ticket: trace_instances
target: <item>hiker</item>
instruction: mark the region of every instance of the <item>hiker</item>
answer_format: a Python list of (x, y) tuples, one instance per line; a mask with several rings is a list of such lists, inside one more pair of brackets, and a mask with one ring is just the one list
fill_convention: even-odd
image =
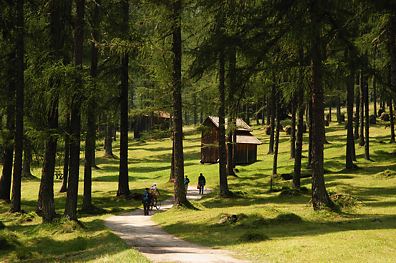
[(187, 193), (188, 187), (188, 185), (190, 181), (188, 177), (186, 176), (185, 175), (184, 184), (186, 193)]
[(158, 199), (160, 195), (160, 193), (157, 187), (156, 183), (155, 183), (150, 187), (149, 191), (150, 199), (149, 209), (152, 210), (154, 206), (157, 207)]
[(198, 178), (198, 184), (199, 194), (202, 194), (203, 196), (204, 191), (204, 187), (206, 183), (206, 180), (202, 173), (200, 173), (200, 176)]
[(149, 192), (152, 197), (157, 198), (160, 196), (160, 193), (157, 187), (157, 185), (155, 182), (150, 188)]
[(142, 198), (142, 201), (144, 209), (144, 216), (149, 215), (149, 207), (151, 200), (150, 200), (151, 198), (150, 197), (149, 188), (145, 188)]

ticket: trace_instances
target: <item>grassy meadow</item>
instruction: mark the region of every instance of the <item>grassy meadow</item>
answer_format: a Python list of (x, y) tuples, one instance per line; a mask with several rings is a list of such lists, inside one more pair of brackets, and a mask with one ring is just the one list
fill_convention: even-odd
[[(307, 194), (295, 196), (282, 192), (269, 192), (269, 179), (272, 172), (272, 155), (267, 155), (269, 138), (265, 135), (263, 126), (253, 126), (255, 135), (264, 143), (258, 148), (258, 161), (252, 165), (238, 166), (238, 177), (229, 177), (229, 186), (239, 197), (220, 200), (217, 194), (218, 186), (218, 165), (200, 164), (200, 134), (193, 126), (185, 127), (185, 174), (189, 176), (192, 185), (196, 184), (200, 171), (206, 176), (207, 186), (214, 191), (194, 203), (196, 210), (174, 209), (154, 215), (154, 220), (163, 226), (166, 231), (193, 242), (216, 248), (223, 248), (236, 251), (238, 256), (258, 262), (341, 262), (393, 262), (396, 256), (396, 178), (395, 145), (389, 144), (389, 128), (385, 129), (383, 123), (371, 126), (370, 149), (372, 161), (363, 160), (363, 147), (356, 146), (359, 170), (344, 171), (346, 131), (344, 125), (333, 122), (325, 131), (329, 143), (325, 147), (325, 179), (328, 190), (339, 198), (340, 205), (346, 205), (338, 213), (326, 211), (314, 212), (310, 203), (310, 178), (302, 179), (302, 185), (309, 189)], [(22, 187), (23, 209), (28, 213), (21, 215), (8, 214), (8, 204), (0, 203), (0, 219), (7, 227), (0, 231), (0, 262), (26, 261), (33, 262), (148, 262), (138, 251), (129, 248), (103, 225), (103, 219), (113, 214), (130, 211), (142, 205), (137, 201), (116, 198), (118, 168), (118, 160), (103, 158), (104, 152), (99, 149), (96, 162), (99, 168), (93, 171), (93, 203), (108, 212), (102, 215), (79, 214), (84, 227), (60, 219), (56, 224), (41, 224), (41, 220), (34, 212), (38, 195), (39, 179), (24, 181)], [(171, 139), (136, 141), (131, 139), (129, 146), (129, 163), (130, 187), (132, 191), (141, 193), (145, 187), (157, 182), (164, 199), (171, 197), (172, 185), (168, 183), (170, 169)], [(293, 168), (293, 160), (289, 159), (290, 142), (288, 136), (282, 131), (278, 163), (278, 174), (291, 173)], [(58, 214), (62, 214), (65, 202), (65, 194), (59, 192), (61, 181), (55, 180), (55, 201)], [(280, 189), (291, 185), (291, 181), (276, 178), (275, 188)], [(80, 195), (83, 190), (83, 162), (81, 162), (80, 177)], [(228, 215), (237, 215), (238, 221), (233, 223), (226, 219)], [(114, 144), (114, 154), (118, 155), (119, 145), (117, 140)], [(307, 145), (303, 145), (303, 155), (307, 157)], [(36, 176), (41, 175), (38, 167), (32, 172)], [(306, 167), (307, 158), (303, 158), (303, 167)]]

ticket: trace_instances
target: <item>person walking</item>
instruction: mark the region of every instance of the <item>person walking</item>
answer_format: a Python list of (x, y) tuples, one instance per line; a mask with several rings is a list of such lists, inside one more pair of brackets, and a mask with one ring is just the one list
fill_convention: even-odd
[(188, 187), (188, 185), (190, 181), (188, 177), (186, 176), (185, 175), (184, 184), (186, 193), (187, 193)]
[(149, 215), (149, 206), (151, 201), (150, 198), (149, 188), (145, 188), (142, 198), (142, 201), (144, 209), (144, 216)]
[(200, 176), (198, 178), (198, 184), (199, 190), (199, 194), (202, 194), (203, 196), (204, 191), (204, 187), (206, 183), (206, 180), (202, 173), (200, 173)]

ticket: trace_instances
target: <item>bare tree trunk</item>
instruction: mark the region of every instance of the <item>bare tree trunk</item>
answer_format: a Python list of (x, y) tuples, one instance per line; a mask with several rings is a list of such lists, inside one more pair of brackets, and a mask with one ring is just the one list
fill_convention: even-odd
[(296, 96), (298, 96), (295, 94), (292, 100), (291, 104), (292, 110), (291, 128), (290, 141), (290, 158), (293, 159), (295, 158), (296, 138), (296, 118), (297, 104), (297, 100)]
[(341, 118), (341, 107), (340, 98), (338, 95), (337, 100), (337, 120), (338, 124), (341, 124), (342, 123)]
[[(0, 179), (0, 199), (10, 203), (11, 190), (12, 174), (14, 151), (14, 147), (13, 143), (14, 135), (15, 111), (15, 104), (13, 99), (9, 99), (7, 102), (6, 111), (6, 132), (3, 131), (3, 160), (2, 175)], [(12, 98), (15, 96), (14, 83), (14, 76), (12, 76), (13, 72), (12, 73), (11, 68), (8, 72), (10, 81), (7, 84), (7, 93), (10, 98)], [(15, 53), (10, 54), (10, 59), (15, 56)]]
[[(71, 220), (77, 220), (77, 208), (78, 186), (79, 176), (80, 154), (80, 144), (81, 122), (81, 101), (80, 94), (75, 94), (72, 99), (71, 114), (71, 134), (72, 136), (70, 146), (70, 172), (68, 180), (68, 185), (65, 212), (65, 216)], [(75, 65), (77, 70), (81, 75), (82, 71), (83, 55), (84, 26), (84, 22), (85, 0), (76, 0), (76, 13), (74, 33), (74, 47)], [(82, 77), (80, 74), (77, 78), (78, 88), (82, 88)]]
[(389, 100), (389, 106), (390, 118), (390, 122), (391, 136), (390, 143), (395, 143), (395, 134), (394, 123), (393, 106), (393, 100), (391, 97)]
[(11, 212), (21, 212), (21, 190), (22, 168), (23, 146), (24, 122), (23, 123), (24, 111), (24, 45), (24, 0), (16, 0), (16, 44), (15, 42), (16, 50), (16, 78), (15, 82), (16, 96), (16, 102), (15, 119), (16, 123), (15, 128), (15, 138), (14, 147), (15, 153), (12, 186)]
[[(271, 131), (270, 137), (268, 154), (273, 154), (274, 152), (274, 144), (275, 126), (275, 110), (276, 112), (275, 105), (275, 83), (272, 85), (271, 92), (271, 117), (270, 121)], [(275, 82), (275, 79), (273, 76), (273, 82)]]
[(370, 160), (369, 146), (369, 125), (370, 127), (369, 118), (369, 101), (368, 82), (368, 74), (365, 70), (363, 73), (362, 71), (362, 83), (364, 94), (365, 123), (365, 145), (364, 143), (365, 149), (365, 158), (366, 160)]
[(324, 99), (321, 71), (322, 65), (321, 47), (320, 26), (319, 17), (317, 13), (317, 2), (311, 10), (312, 20), (313, 25), (315, 25), (315, 29), (313, 35), (311, 50), (312, 62), (312, 82), (311, 87), (312, 105), (313, 123), (312, 136), (313, 140), (312, 155), (312, 205), (315, 210), (320, 209), (324, 206), (334, 208), (335, 206), (328, 194), (325, 186), (324, 173), (324, 144), (323, 140), (324, 128), (324, 109), (323, 105)]
[(359, 139), (359, 130), (360, 114), (359, 115), (360, 109), (360, 87), (357, 87), (356, 92), (357, 90), (355, 98), (356, 103), (355, 112), (355, 128), (354, 137), (355, 139)]
[(356, 167), (353, 162), (354, 161), (355, 151), (354, 145), (353, 126), (353, 113), (354, 91), (354, 73), (351, 71), (350, 75), (348, 76), (347, 83), (347, 135), (346, 156), (346, 169), (351, 169)]
[(278, 93), (276, 96), (277, 100), (276, 105), (276, 127), (274, 151), (273, 165), (271, 181), (271, 191), (272, 189), (272, 177), (276, 176), (277, 174), (277, 162), (278, 158), (279, 140), (280, 121), (279, 114), (280, 103), (278, 100), (279, 96), (280, 97)]
[(304, 77), (303, 69), (304, 51), (301, 46), (299, 49), (299, 65), (300, 63), (299, 76), (298, 84), (299, 86), (297, 95), (297, 101), (296, 105), (298, 110), (297, 111), (297, 129), (296, 144), (294, 164), (293, 183), (293, 188), (300, 189), (301, 168), (302, 154), (303, 136), (304, 114), (305, 109), (304, 104), (304, 98), (303, 75)]
[(27, 138), (25, 136), (24, 143), (24, 149), (23, 160), (23, 164), (22, 177), (25, 178), (30, 178), (33, 176), (31, 172), (32, 153), (31, 145), (31, 141)]
[(184, 206), (189, 204), (189, 203), (186, 197), (186, 191), (184, 185), (184, 165), (183, 142), (183, 131), (182, 127), (183, 123), (182, 114), (182, 99), (181, 95), (182, 83), (181, 69), (182, 57), (182, 47), (181, 26), (182, 0), (175, 0), (173, 4), (173, 16), (172, 14), (173, 22), (172, 42), (173, 64), (172, 84), (173, 88), (173, 125), (175, 149), (175, 175), (174, 194), (175, 196), (174, 201), (174, 205), (179, 206)]
[[(120, 120), (120, 159), (119, 168), (118, 187), (117, 196), (126, 196), (130, 194), (129, 186), (128, 169), (128, 74), (129, 56), (127, 52), (122, 55), (121, 64), (121, 82), (120, 101), (121, 99), (120, 108), (121, 117)], [(129, 4), (128, 0), (121, 1), (123, 28), (123, 33), (127, 36), (129, 32)]]
[(61, 194), (63, 192), (67, 192), (67, 184), (69, 172), (70, 151), (70, 115), (69, 111), (66, 115), (66, 128), (64, 138), (64, 153), (63, 172), (63, 178), (62, 185), (60, 190)]
[(360, 115), (360, 126), (359, 128), (360, 130), (359, 145), (362, 146), (365, 144), (364, 127), (364, 112), (365, 100), (365, 96), (363, 80), (362, 72), (360, 72), (360, 86), (359, 84), (360, 92), (360, 103), (359, 107)]
[[(96, 140), (96, 106), (95, 98), (90, 98), (88, 102), (87, 115), (87, 131), (85, 141), (85, 152), (84, 175), (84, 188), (82, 210), (89, 210), (93, 208), (92, 201), (92, 168), (94, 165), (95, 148)], [(100, 0), (96, 0), (93, 4), (94, 4), (94, 9), (92, 19), (92, 36), (96, 42), (99, 40), (99, 33), (98, 29), (100, 21)], [(98, 68), (98, 49), (95, 43), (91, 43), (91, 63), (90, 74), (93, 81), (93, 85), (97, 86), (96, 85), (96, 80)]]
[(313, 122), (312, 103), (312, 99), (310, 95), (308, 105), (308, 110), (309, 136), (308, 155), (308, 159), (307, 168), (311, 168), (312, 166), (312, 156), (313, 146), (312, 148), (313, 142)]
[(218, 111), (219, 119), (219, 130), (218, 134), (219, 150), (219, 169), (220, 191), (220, 196), (228, 196), (230, 193), (228, 188), (227, 171), (226, 166), (227, 162), (226, 155), (225, 129), (225, 64), (224, 51), (222, 50), (219, 55), (219, 84), (218, 89), (219, 91), (220, 103)]

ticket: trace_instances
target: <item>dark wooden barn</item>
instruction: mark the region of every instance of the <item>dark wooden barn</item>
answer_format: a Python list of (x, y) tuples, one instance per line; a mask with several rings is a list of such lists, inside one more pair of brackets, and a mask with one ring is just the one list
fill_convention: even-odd
[(166, 130), (170, 129), (171, 125), (171, 117), (170, 113), (163, 111), (154, 111), (149, 114), (145, 114), (139, 115), (134, 117), (132, 124), (133, 124), (134, 136), (134, 138), (139, 138), (140, 136), (140, 132), (145, 131), (153, 130), (155, 129)]
[[(236, 164), (249, 164), (257, 161), (257, 145), (260, 145), (261, 143), (255, 136), (251, 134), (252, 128), (248, 125), (241, 119), (238, 118), (236, 124), (236, 151), (235, 160)], [(203, 123), (202, 135), (201, 140), (201, 163), (214, 163), (218, 162), (219, 157), (218, 144), (218, 140), (219, 118), (217, 117), (209, 116)], [(227, 126), (227, 120), (226, 123)]]

